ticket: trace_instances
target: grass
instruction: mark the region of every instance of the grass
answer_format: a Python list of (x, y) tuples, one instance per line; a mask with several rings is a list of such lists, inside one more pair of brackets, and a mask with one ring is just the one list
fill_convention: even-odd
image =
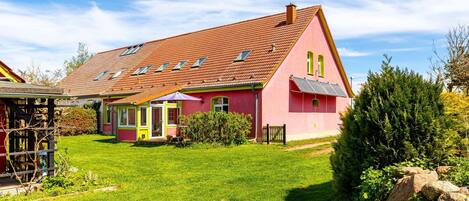
[[(118, 185), (119, 190), (112, 192), (89, 192), (70, 196), (60, 197), (56, 200), (204, 200), (332, 200), (332, 190), (331, 185), (332, 173), (327, 154), (314, 157), (306, 157), (305, 150), (288, 152), (284, 151), (283, 146), (250, 144), (241, 146), (225, 147), (205, 145), (197, 145), (187, 148), (178, 148), (173, 146), (159, 145), (137, 145), (129, 143), (114, 143), (112, 137), (96, 135), (86, 136), (64, 137), (59, 139), (58, 148), (62, 150), (67, 149), (70, 155), (72, 165), (85, 170), (91, 170), (110, 183)], [(319, 149), (309, 149), (314, 152)]]
[(336, 141), (337, 140), (337, 136), (330, 136), (332, 137), (318, 138), (312, 139), (300, 140), (294, 141), (290, 141), (284, 146), (289, 147), (299, 146), (301, 145), (312, 144), (326, 142)]

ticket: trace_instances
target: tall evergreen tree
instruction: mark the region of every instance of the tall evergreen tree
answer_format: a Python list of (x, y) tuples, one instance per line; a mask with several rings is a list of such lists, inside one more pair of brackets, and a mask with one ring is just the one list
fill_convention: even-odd
[(444, 160), (453, 153), (455, 133), (448, 130), (448, 126), (444, 117), (444, 108), (440, 95), (442, 91), (442, 85), (425, 79), (420, 75), (411, 71), (398, 69), (400, 68), (390, 66), (391, 58), (385, 57), (382, 66), (381, 72), (375, 73), (369, 73), (368, 78), (361, 91), (354, 99), (355, 104), (353, 109), (349, 109), (342, 119), (343, 123), (340, 137), (334, 147), (335, 151), (331, 157), (331, 162), (334, 173), (334, 187), (341, 199), (350, 199), (360, 182), (360, 176), (364, 170), (370, 167), (381, 168), (396, 163), (416, 159), (420, 159), (434, 163), (438, 163)]

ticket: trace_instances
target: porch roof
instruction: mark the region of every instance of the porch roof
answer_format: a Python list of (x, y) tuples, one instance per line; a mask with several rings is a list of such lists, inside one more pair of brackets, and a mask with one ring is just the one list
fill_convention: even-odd
[(347, 97), (346, 93), (345, 93), (337, 83), (322, 82), (314, 80), (310, 80), (305, 78), (301, 78), (292, 76), (291, 79), (296, 85), (302, 93), (316, 94), (323, 95), (341, 97)]
[(16, 82), (0, 81), (0, 97), (7, 98), (66, 98), (69, 96), (63, 95), (63, 90), (58, 88), (53, 87), (49, 87), (37, 85)]
[(174, 85), (172, 86), (168, 86), (156, 88), (151, 88), (131, 96), (125, 97), (127, 98), (120, 99), (111, 103), (110, 105), (130, 105), (128, 104), (135, 105), (139, 105), (146, 102), (178, 91), (182, 89), (182, 86)]

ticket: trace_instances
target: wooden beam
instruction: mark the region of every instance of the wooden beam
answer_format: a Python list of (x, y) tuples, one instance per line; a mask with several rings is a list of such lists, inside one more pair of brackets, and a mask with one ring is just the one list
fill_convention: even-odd
[[(48, 99), (48, 118), (47, 120), (49, 125), (47, 126), (53, 128), (55, 124), (54, 123), (55, 108), (55, 104), (54, 99)], [(54, 152), (49, 152), (47, 153), (48, 163), (49, 172), (48, 170), (48, 176), (53, 176), (54, 174), (54, 166), (55, 168), (54, 161)], [(50, 133), (50, 131), (47, 131), (48, 137), (48, 149), (50, 149), (54, 150), (55, 148), (55, 146), (54, 133)]]

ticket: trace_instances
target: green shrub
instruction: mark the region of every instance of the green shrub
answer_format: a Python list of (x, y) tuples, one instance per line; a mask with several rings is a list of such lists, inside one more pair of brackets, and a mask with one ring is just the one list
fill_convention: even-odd
[(363, 201), (367, 200), (368, 201), (380, 201), (385, 200), (395, 184), (399, 178), (396, 174), (397, 170), (397, 166), (387, 166), (381, 170), (372, 168), (370, 168), (364, 171), (360, 178), (361, 180), (361, 185), (359, 186), (360, 192), (357, 200)]
[(469, 161), (467, 158), (459, 157), (453, 157), (455, 158), (451, 158), (447, 164), (448, 165), (452, 166), (447, 174), (441, 174), (439, 175), (441, 180), (446, 180), (450, 181), (456, 185), (461, 186), (468, 186), (469, 184)]
[(248, 139), (246, 137), (251, 130), (251, 117), (252, 116), (238, 113), (210, 112), (199, 112), (186, 116), (181, 116), (181, 122), (185, 125), (187, 125), (183, 132), (194, 142), (212, 143), (220, 143), (226, 145), (236, 144), (237, 145), (245, 143)]
[(60, 135), (75, 135), (95, 133), (97, 129), (96, 126), (97, 125), (96, 120), (96, 110), (89, 108), (73, 107), (65, 108), (58, 117), (58, 124), (60, 127)]
[(424, 79), (418, 74), (390, 66), (390, 59), (386, 58), (379, 73), (369, 73), (368, 78), (361, 91), (354, 99), (355, 104), (353, 109), (349, 109), (342, 119), (343, 124), (338, 142), (334, 144), (335, 151), (331, 156), (331, 163), (333, 170), (334, 188), (339, 199), (346, 199), (355, 194), (360, 183), (360, 176), (363, 171), (371, 167), (376, 169), (380, 169), (393, 164), (418, 158), (427, 160), (431, 163), (437, 164), (451, 156), (454, 152), (456, 133), (448, 129), (449, 123), (445, 120), (443, 103), (440, 96), (442, 89), (441, 85)]
[(402, 178), (403, 174), (400, 170), (403, 167), (420, 167), (424, 169), (433, 169), (437, 166), (429, 161), (425, 159), (416, 158), (411, 161), (407, 161), (388, 166), (381, 169), (376, 169), (372, 167), (365, 170), (360, 177), (361, 183), (358, 187), (359, 192), (358, 196), (354, 196), (356, 200), (363, 201), (377, 201), (386, 200), (389, 194), (396, 183), (398, 179)]

